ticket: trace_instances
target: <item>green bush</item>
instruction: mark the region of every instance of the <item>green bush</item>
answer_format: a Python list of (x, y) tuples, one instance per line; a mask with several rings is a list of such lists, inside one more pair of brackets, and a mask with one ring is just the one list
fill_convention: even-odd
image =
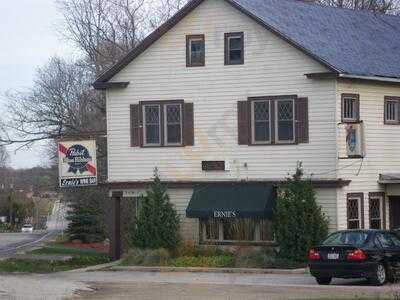
[(221, 256), (207, 257), (203, 256), (187, 257), (188, 256), (183, 257), (179, 257), (174, 259), (170, 261), (170, 265), (176, 267), (233, 267), (235, 262), (233, 256), (229, 255), (219, 255)]
[(161, 249), (151, 250), (147, 250), (145, 255), (144, 258), (143, 264), (146, 266), (164, 266), (168, 264), (168, 260), (170, 259), (170, 255), (168, 251), (165, 249), (159, 248)]
[(294, 175), (290, 178), (279, 188), (278, 193), (274, 224), (276, 240), (280, 248), (279, 257), (288, 260), (298, 262), (305, 262), (307, 259), (307, 253), (310, 248), (322, 242), (326, 237), (328, 233), (328, 219), (323, 213), (320, 206), (317, 205), (315, 192), (310, 179), (303, 179), (303, 171), (301, 163), (298, 163), (297, 169)]
[(132, 249), (127, 252), (124, 256), (122, 262), (123, 265), (136, 266), (162, 266), (167, 265), (170, 258), (170, 253), (165, 249), (157, 249), (153, 250), (147, 249), (141, 249), (135, 248), (137, 249)]
[(100, 190), (89, 188), (85, 188), (70, 194), (69, 196), (72, 200), (70, 206), (70, 211), (68, 212), (67, 219), (69, 222), (67, 230), (70, 240), (80, 240), (85, 243), (103, 241), (106, 236), (106, 230), (104, 220), (104, 212), (103, 205), (106, 196), (104, 192)]
[(268, 255), (265, 251), (261, 250), (253, 250), (255, 251), (251, 251), (243, 253), (237, 254), (235, 258), (235, 266), (241, 268), (265, 268), (270, 267), (270, 266), (275, 258), (275, 254), (273, 257)]
[(133, 243), (136, 247), (144, 249), (152, 249), (165, 248), (171, 250), (176, 249), (180, 242), (179, 229), (180, 222), (178, 214), (170, 202), (166, 186), (161, 182), (156, 169), (154, 180), (150, 188), (146, 193), (146, 197), (141, 197), (140, 202), (139, 216), (136, 223), (137, 227), (134, 232)]

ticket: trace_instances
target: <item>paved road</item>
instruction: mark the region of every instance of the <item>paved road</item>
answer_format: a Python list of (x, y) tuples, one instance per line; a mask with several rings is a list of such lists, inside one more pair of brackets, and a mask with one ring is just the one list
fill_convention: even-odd
[(4, 258), (14, 254), (19, 251), (28, 249), (36, 246), (43, 242), (44, 242), (50, 239), (58, 233), (58, 231), (36, 231), (33, 233), (0, 233), (0, 258)]
[(210, 300), (215, 299), (251, 299), (298, 299), (327, 298), (333, 299), (358, 297), (387, 298), (392, 297), (400, 291), (400, 285), (390, 285), (383, 287), (371, 287), (362, 281), (335, 281), (333, 285), (323, 287), (316, 285), (313, 279), (307, 275), (267, 275), (245, 274), (216, 274), (194, 273), (159, 273), (137, 272), (66, 272), (47, 275), (0, 275), (0, 299), (123, 299), (148, 300), (191, 299), (195, 300), (206, 299)]

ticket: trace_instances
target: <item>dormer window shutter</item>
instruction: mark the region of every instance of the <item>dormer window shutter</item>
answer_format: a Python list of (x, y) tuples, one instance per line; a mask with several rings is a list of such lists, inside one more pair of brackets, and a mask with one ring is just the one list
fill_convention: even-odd
[(296, 103), (296, 139), (297, 143), (309, 143), (309, 127), (308, 106), (308, 98), (297, 98)]
[(248, 101), (239, 101), (238, 104), (238, 144), (241, 145), (249, 145), (250, 137), (250, 132), (249, 111), (249, 105)]
[(193, 146), (194, 144), (194, 108), (193, 103), (184, 103), (184, 114), (183, 123), (184, 121), (183, 128), (183, 144), (186, 146)]
[(134, 104), (130, 106), (131, 132), (131, 147), (139, 147), (141, 143), (140, 142), (140, 128), (140, 118), (139, 111), (140, 113), (139, 104)]

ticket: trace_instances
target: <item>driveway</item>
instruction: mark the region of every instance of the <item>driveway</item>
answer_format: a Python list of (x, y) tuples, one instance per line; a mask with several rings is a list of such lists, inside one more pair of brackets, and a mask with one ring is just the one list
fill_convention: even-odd
[(66, 272), (46, 275), (0, 275), (0, 299), (7, 299), (133, 299), (137, 300), (146, 299), (161, 299), (165, 300), (174, 299), (210, 299), (301, 299), (324, 298), (333, 299), (363, 297), (380, 298), (391, 298), (400, 293), (400, 285), (388, 285), (384, 287), (370, 287), (363, 281), (348, 281), (338, 280), (329, 286), (318, 286), (309, 275), (279, 275), (192, 273), (162, 273), (140, 272)]

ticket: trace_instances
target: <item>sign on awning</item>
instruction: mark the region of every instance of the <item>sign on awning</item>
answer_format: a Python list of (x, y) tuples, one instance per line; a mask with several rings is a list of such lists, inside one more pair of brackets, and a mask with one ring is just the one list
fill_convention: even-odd
[(193, 193), (192, 197), (186, 210), (186, 217), (191, 218), (272, 218), (275, 205), (276, 195), (275, 189), (272, 185), (268, 184), (263, 185), (246, 183), (230, 184), (221, 184), (212, 185), (200, 185), (195, 187)]
[(70, 187), (92, 186), (97, 185), (97, 172), (96, 149), (96, 142), (93, 140), (88, 140), (84, 141), (71, 141), (59, 142), (58, 146), (59, 162), (59, 183), (61, 188)]

